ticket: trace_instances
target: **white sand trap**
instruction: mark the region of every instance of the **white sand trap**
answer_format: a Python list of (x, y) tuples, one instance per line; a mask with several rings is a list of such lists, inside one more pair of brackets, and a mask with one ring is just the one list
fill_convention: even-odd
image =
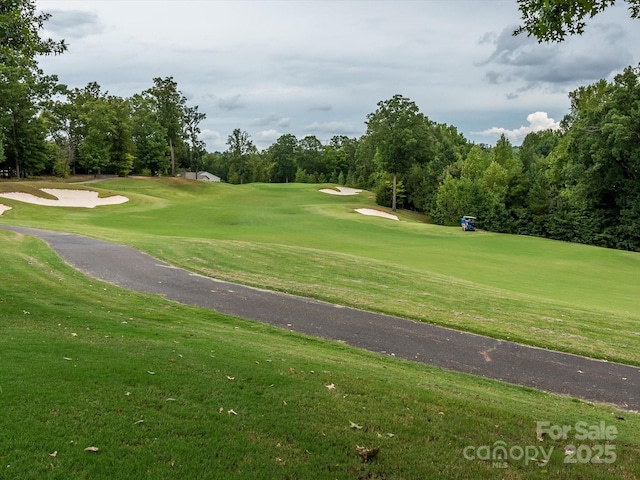
[(336, 186), (335, 189), (320, 189), (320, 192), (328, 194), (337, 195), (354, 195), (358, 194), (362, 192), (362, 190), (352, 188), (348, 187)]
[(361, 208), (359, 209), (355, 209), (355, 211), (364, 215), (381, 217), (394, 220), (399, 221), (398, 217), (396, 215), (390, 214), (389, 213), (378, 210), (366, 208)]
[(27, 203), (45, 206), (72, 207), (92, 208), (103, 205), (111, 205), (122, 204), (129, 200), (126, 196), (117, 195), (101, 198), (98, 197), (98, 192), (86, 190), (58, 189), (48, 189), (44, 188), (40, 190), (57, 198), (55, 199), (49, 199), (36, 196), (28, 193), (20, 192), (0, 193), (0, 197), (16, 200)]
[(0, 205), (0, 215), (1, 215), (6, 211), (7, 211), (11, 209), (11, 207), (1, 204)]

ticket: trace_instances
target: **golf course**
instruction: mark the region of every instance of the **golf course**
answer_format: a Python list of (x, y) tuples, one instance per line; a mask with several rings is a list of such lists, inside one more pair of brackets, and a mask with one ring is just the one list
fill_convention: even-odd
[[(640, 416), (636, 412), (420, 364), (167, 300), (161, 296), (135, 292), (85, 276), (64, 262), (49, 246), (37, 238), (0, 229), (0, 312), (2, 369), (0, 373), (0, 478), (292, 478), (526, 478), (635, 479), (640, 475)], [(418, 321), (525, 345), (640, 367), (640, 313), (636, 307), (640, 285), (640, 254), (550, 240), (433, 225), (419, 213), (397, 210), (398, 221), (356, 211), (394, 213), (377, 205), (370, 191), (335, 196), (320, 191), (334, 184), (223, 184), (168, 178), (116, 178), (89, 184), (40, 181), (0, 182), (0, 195), (19, 192), (55, 201), (50, 189), (80, 189), (127, 201), (90, 208), (46, 206), (0, 196), (0, 224), (74, 233), (132, 247), (169, 264), (211, 278)], [(563, 437), (554, 434), (553, 426), (571, 427)], [(552, 429), (547, 435), (538, 428), (541, 422)], [(581, 437), (578, 424), (592, 433)]]

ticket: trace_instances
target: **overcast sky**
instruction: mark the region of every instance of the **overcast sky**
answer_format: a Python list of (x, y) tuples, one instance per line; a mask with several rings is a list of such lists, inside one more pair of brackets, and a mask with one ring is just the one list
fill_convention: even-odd
[(629, 65), (637, 66), (640, 61), (640, 20), (631, 20), (623, 2), (590, 21), (585, 34), (560, 44), (539, 44), (532, 38), (510, 35), (520, 20), (516, 0), (317, 1), (119, 0), (37, 0), (37, 9), (52, 14), (42, 35), (66, 40), (70, 48), (62, 56), (42, 58), (40, 64), (47, 74), (57, 74), (62, 83), (81, 88), (94, 81), (111, 94), (128, 97), (152, 86), (154, 77), (173, 77), (190, 104), (208, 116), (200, 125), (208, 151), (225, 151), (227, 138), (235, 128), (247, 131), (258, 148), (268, 147), (282, 134), (291, 133), (299, 139), (312, 134), (325, 143), (334, 135), (360, 136), (366, 131), (366, 115), (375, 111), (377, 103), (399, 93), (411, 99), (431, 120), (452, 125), (470, 141), (493, 145), (503, 132), (517, 145), (531, 129), (552, 127), (569, 112), (568, 92), (603, 78), (610, 79)]

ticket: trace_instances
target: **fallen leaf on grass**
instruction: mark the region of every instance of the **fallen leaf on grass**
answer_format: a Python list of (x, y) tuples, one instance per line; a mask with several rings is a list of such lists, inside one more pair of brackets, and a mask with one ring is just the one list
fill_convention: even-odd
[(332, 383), (333, 384), (326, 385), (326, 387), (328, 390), (332, 390), (335, 389), (335, 385)]
[(63, 357), (63, 359), (68, 361), (72, 361), (72, 358), (67, 357)]
[(222, 407), (219, 408), (219, 413), (222, 413), (224, 410), (224, 408)]
[(98, 447), (91, 446), (86, 448), (85, 447), (84, 451), (91, 452), (97, 452), (99, 451)]
[(155, 375), (155, 372), (151, 371), (147, 371), (147, 373), (151, 375)]
[(231, 376), (230, 376), (226, 376), (226, 378), (230, 381), (232, 381), (236, 378)]
[(356, 446), (356, 451), (362, 458), (364, 462), (367, 462), (375, 457), (379, 452), (379, 447), (369, 448), (362, 447), (360, 446)]
[(231, 409), (227, 411), (227, 414), (232, 415), (239, 415), (232, 409)]
[(49, 454), (49, 456), (54, 458), (57, 457), (57, 453), (59, 452), (55, 451), (54, 452)]
[(349, 421), (350, 425), (351, 428), (356, 429), (362, 429), (363, 427), (358, 425), (355, 423), (351, 421)]
[(142, 419), (134, 423), (134, 425), (136, 425), (144, 423), (144, 420)]
[(71, 336), (76, 337), (78, 336), (77, 333), (73, 332), (75, 333), (71, 333)]

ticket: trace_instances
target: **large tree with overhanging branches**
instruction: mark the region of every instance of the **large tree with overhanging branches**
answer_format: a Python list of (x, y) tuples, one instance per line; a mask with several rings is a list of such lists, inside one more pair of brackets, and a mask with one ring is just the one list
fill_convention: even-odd
[(396, 94), (390, 99), (378, 102), (376, 111), (367, 116), (367, 135), (372, 139), (383, 168), (393, 176), (392, 210), (396, 212), (397, 180), (398, 175), (406, 172), (425, 150), (427, 134), (426, 120), (414, 102), (402, 95)]
[[(57, 77), (45, 75), (38, 67), (37, 56), (62, 54), (67, 48), (65, 42), (41, 38), (40, 33), (50, 15), (36, 11), (36, 0), (2, 0), (0, 4), (0, 138), (2, 155), (9, 164), (14, 166), (17, 175), (21, 175), (21, 169), (30, 165), (23, 162), (42, 162), (44, 158), (46, 130), (38, 115), (43, 103), (49, 99), (57, 87)], [(34, 165), (35, 170), (41, 165)]]
[[(539, 41), (562, 42), (567, 36), (583, 34), (587, 20), (594, 17), (615, 4), (617, 0), (517, 0), (522, 17), (523, 23), (513, 34), (527, 33), (527, 35), (536, 37)], [(623, 0), (628, 6), (631, 18), (640, 18), (640, 0)]]

